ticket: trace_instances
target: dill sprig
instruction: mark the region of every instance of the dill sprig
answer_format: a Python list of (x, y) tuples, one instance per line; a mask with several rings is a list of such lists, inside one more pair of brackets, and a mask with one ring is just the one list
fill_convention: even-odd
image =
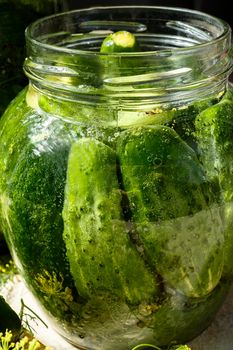
[(35, 338), (29, 338), (29, 336), (25, 335), (20, 338), (17, 342), (12, 341), (12, 335), (11, 331), (6, 330), (5, 333), (6, 334), (0, 333), (0, 350), (48, 350), (52, 350), (50, 347), (44, 346)]

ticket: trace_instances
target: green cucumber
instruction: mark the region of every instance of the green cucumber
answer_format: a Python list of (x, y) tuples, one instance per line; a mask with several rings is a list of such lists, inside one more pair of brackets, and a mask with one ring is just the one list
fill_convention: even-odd
[(17, 314), (6, 301), (0, 294), (0, 333), (4, 334), (6, 330), (11, 331), (13, 336), (13, 339), (17, 339), (20, 333), (22, 328), (21, 321), (18, 315)]
[(120, 52), (118, 53), (125, 52), (134, 52), (138, 51), (138, 45), (136, 37), (131, 33), (127, 31), (121, 30), (123, 31), (118, 31), (114, 33), (109, 34), (103, 41), (100, 48), (100, 52), (103, 53), (113, 53)]
[(210, 182), (206, 177), (204, 170), (198, 161), (195, 152), (171, 129), (165, 126), (153, 126), (130, 129), (120, 134), (117, 151), (122, 174), (122, 187), (126, 191), (129, 202), (129, 215), (141, 242), (144, 247), (147, 260), (150, 264), (162, 277), (165, 283), (189, 296), (198, 297), (208, 294), (218, 283), (221, 277), (223, 262), (223, 247), (224, 243), (223, 226), (220, 207), (221, 201), (217, 185)]
[(233, 213), (233, 178), (232, 174), (233, 170), (232, 166), (233, 162), (232, 147), (233, 149), (233, 125), (232, 121), (233, 115), (233, 90), (231, 87), (224, 95), (219, 103), (208, 108), (201, 112), (197, 117), (195, 121), (195, 135), (198, 146), (199, 157), (205, 168), (208, 176), (212, 179), (217, 179), (218, 177), (223, 194), (225, 203), (224, 213), (225, 235), (225, 254), (224, 275), (229, 275), (232, 279), (233, 271), (233, 263), (232, 256), (233, 244), (232, 240), (233, 228), (233, 221), (232, 217)]
[[(1, 224), (9, 247), (20, 271), (32, 289), (36, 290), (43, 303), (55, 314), (64, 313), (63, 308), (67, 309), (65, 291), (72, 293), (74, 285), (69, 270), (69, 264), (66, 256), (65, 245), (62, 238), (63, 224), (61, 213), (63, 205), (63, 197), (66, 175), (67, 160), (73, 131), (64, 122), (49, 115), (39, 115), (30, 108), (25, 106), (26, 89), (15, 99), (1, 120), (1, 136), (2, 142), (0, 147), (2, 156), (0, 163), (1, 169), (0, 187), (1, 191), (0, 202), (0, 210)], [(15, 118), (11, 118), (6, 122), (7, 115), (16, 104), (18, 105), (18, 112)], [(49, 293), (49, 297), (45, 298), (45, 293)], [(6, 130), (6, 123), (10, 127)]]
[(227, 203), (233, 200), (233, 189), (232, 166), (233, 157), (232, 154), (233, 141), (232, 137), (233, 131), (233, 125), (232, 121), (233, 111), (233, 89), (230, 89), (223, 97), (219, 103), (207, 108), (198, 115), (195, 121), (195, 136), (198, 142), (199, 156), (207, 172), (208, 176), (212, 179), (219, 177), (221, 186), (224, 191), (224, 198)]
[(131, 303), (137, 303), (143, 300), (150, 299), (157, 293), (157, 283), (155, 277), (147, 268), (139, 253), (131, 241), (128, 232), (127, 224), (123, 219), (121, 204), (121, 196), (117, 176), (116, 154), (110, 147), (94, 139), (83, 138), (72, 145), (69, 158), (65, 191), (65, 199), (63, 212), (64, 232), (63, 238), (66, 243), (67, 253), (72, 274), (79, 294), (84, 297), (90, 297), (104, 291), (117, 296)]
[[(157, 125), (155, 126), (147, 126), (129, 129), (121, 133), (118, 144), (118, 153), (123, 176), (123, 184), (132, 203), (131, 209), (135, 218), (140, 221), (148, 220), (153, 221), (172, 219), (182, 216), (191, 215), (202, 209), (207, 207), (207, 203), (209, 195), (212, 197), (216, 196), (210, 183), (203, 184), (205, 180), (204, 170), (198, 161), (195, 152), (184, 142), (181, 139), (175, 131), (165, 126)], [(190, 190), (191, 195), (187, 196)]]
[[(93, 106), (84, 105), (80, 105), (76, 102), (68, 101), (59, 101), (52, 97), (47, 96), (43, 95), (38, 95), (37, 97), (36, 104), (38, 101), (38, 107), (42, 109), (44, 113), (48, 113), (53, 115), (62, 116), (68, 120), (75, 121), (79, 123), (85, 123), (100, 126), (100, 124), (104, 127), (117, 125), (117, 114), (106, 108), (106, 106), (102, 107), (97, 105), (93, 111)], [(34, 102), (29, 94), (27, 100), (30, 105)]]

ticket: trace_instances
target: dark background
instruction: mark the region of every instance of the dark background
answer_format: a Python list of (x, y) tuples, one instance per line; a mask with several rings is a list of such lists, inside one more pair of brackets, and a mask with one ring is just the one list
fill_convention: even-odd
[(168, 6), (172, 6), (189, 8), (198, 10), (203, 11), (223, 19), (229, 23), (233, 28), (233, 14), (229, 7), (229, 1), (223, 0), (159, 0), (125, 0), (115, 0), (111, 1), (97, 0), (86, 0), (82, 2), (78, 0), (63, 0), (63, 9), (76, 8), (81, 8), (102, 5), (102, 6), (113, 5), (134, 5)]

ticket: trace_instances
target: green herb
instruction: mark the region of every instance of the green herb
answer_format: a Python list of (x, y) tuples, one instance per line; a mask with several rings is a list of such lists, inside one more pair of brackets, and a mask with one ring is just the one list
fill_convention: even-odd
[(14, 263), (11, 258), (12, 257), (6, 256), (1, 256), (0, 259), (0, 283), (10, 279), (14, 277), (17, 273), (17, 269)]
[[(29, 307), (24, 303), (23, 299), (21, 299), (21, 309), (19, 315), (22, 325), (24, 325), (26, 329), (28, 329), (30, 333), (33, 333), (33, 328), (30, 326), (29, 321), (30, 320), (37, 321), (35, 322), (39, 321), (47, 328), (48, 328), (47, 324)], [(29, 311), (30, 313), (27, 312)]]
[(41, 349), (48, 350), (53, 350), (49, 347), (44, 347), (36, 338), (32, 338), (30, 339), (28, 335), (24, 335), (19, 341), (15, 342), (12, 339), (12, 332), (7, 330), (6, 330), (5, 334), (1, 333), (0, 334), (0, 350), (43, 350)]

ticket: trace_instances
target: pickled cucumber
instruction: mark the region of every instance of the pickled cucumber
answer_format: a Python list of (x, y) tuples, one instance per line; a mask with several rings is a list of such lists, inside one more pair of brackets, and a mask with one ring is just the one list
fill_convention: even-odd
[[(131, 220), (135, 225), (140, 240), (144, 246), (145, 254), (152, 267), (160, 273), (165, 284), (178, 290), (188, 296), (199, 297), (208, 294), (218, 283), (221, 277), (223, 262), (223, 254), (224, 236), (222, 231), (223, 225), (222, 221), (220, 191), (216, 191), (218, 185), (209, 181), (193, 150), (170, 128), (162, 126), (135, 128), (121, 134), (118, 145), (117, 151), (122, 174), (122, 186), (126, 192), (128, 197), (131, 216)], [(205, 246), (205, 254), (202, 253)]]
[(138, 51), (138, 45), (136, 37), (131, 33), (127, 31), (121, 30), (123, 31), (118, 31), (114, 33), (109, 34), (103, 41), (101, 45), (100, 52), (102, 53), (106, 53), (127, 52), (133, 52)]
[(123, 218), (121, 204), (122, 199), (117, 176), (116, 154), (110, 147), (94, 139), (84, 138), (74, 143), (71, 149), (69, 158), (65, 191), (65, 197), (63, 213), (64, 227), (64, 233), (63, 237), (66, 244), (67, 254), (70, 264), (70, 268), (79, 294), (83, 297), (87, 298), (104, 291), (122, 298), (131, 303), (138, 303), (145, 299), (150, 300), (156, 295), (157, 289), (156, 275), (149, 271), (129, 237), (127, 223)]

